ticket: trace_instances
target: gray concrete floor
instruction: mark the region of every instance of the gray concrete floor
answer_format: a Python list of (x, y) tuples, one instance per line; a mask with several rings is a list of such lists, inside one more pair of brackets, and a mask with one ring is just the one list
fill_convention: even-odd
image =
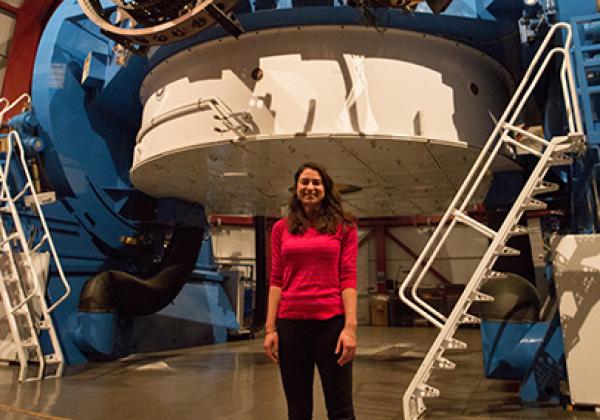
[[(84, 367), (69, 369), (63, 379), (21, 384), (15, 382), (16, 366), (0, 367), (0, 418), (9, 420), (70, 418), (75, 419), (175, 419), (239, 420), (252, 419), (286, 419), (286, 408), (277, 366), (268, 361), (262, 352), (262, 337), (252, 340), (159, 353), (134, 355), (115, 362), (89, 364)], [(355, 405), (358, 420), (402, 419), (401, 396), (438, 330), (424, 327), (408, 328), (361, 327), (358, 335), (359, 345), (354, 374)], [(457, 370), (436, 372), (430, 383), (440, 388), (442, 397), (428, 401), (427, 418), (467, 419), (507, 418), (595, 418), (595, 413), (587, 411), (568, 412), (561, 407), (523, 407), (517, 397), (518, 383), (511, 381), (495, 381), (484, 379), (478, 329), (459, 330), (458, 338), (469, 342), (469, 349), (449, 357), (458, 364)], [(315, 419), (326, 419), (320, 384), (315, 382)]]

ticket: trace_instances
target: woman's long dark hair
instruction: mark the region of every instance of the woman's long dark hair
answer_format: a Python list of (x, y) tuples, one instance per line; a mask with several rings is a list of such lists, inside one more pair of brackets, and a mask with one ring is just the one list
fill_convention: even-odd
[(289, 202), (288, 229), (290, 233), (295, 234), (304, 233), (311, 225), (304, 211), (303, 205), (297, 196), (297, 189), (299, 178), (302, 173), (305, 169), (311, 169), (317, 171), (320, 175), (324, 188), (324, 197), (321, 203), (317, 218), (313, 226), (317, 230), (321, 233), (335, 234), (340, 224), (347, 226), (354, 224), (355, 220), (354, 216), (344, 210), (341, 201), (341, 197), (335, 186), (334, 182), (322, 165), (314, 162), (304, 162), (297, 170), (294, 176), (294, 184), (291, 197)]

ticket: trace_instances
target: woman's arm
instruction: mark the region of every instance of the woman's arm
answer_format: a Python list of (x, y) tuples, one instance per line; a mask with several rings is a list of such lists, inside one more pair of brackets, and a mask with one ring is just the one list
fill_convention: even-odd
[(335, 353), (337, 354), (342, 353), (337, 362), (341, 367), (354, 359), (356, 351), (356, 341), (357, 319), (356, 315), (357, 299), (356, 289), (347, 288), (342, 291), (342, 295), (345, 315), (345, 325), (338, 339)]
[(278, 336), (276, 326), (277, 312), (281, 295), (281, 287), (271, 286), (269, 290), (267, 314), (266, 325), (265, 323), (266, 334), (263, 346), (266, 354), (273, 362), (278, 363)]
[(342, 294), (345, 316), (345, 328), (356, 332), (357, 324), (357, 293), (356, 289), (349, 288), (342, 290)]
[(357, 230), (355, 226), (348, 228), (344, 235), (341, 245), (340, 285), (344, 309), (345, 319), (345, 324), (344, 328), (340, 334), (336, 348), (336, 354), (341, 353), (340, 357), (337, 362), (341, 366), (353, 360), (356, 351), (357, 309), (356, 274), (357, 257), (358, 249)]
[(267, 312), (267, 317), (265, 325), (266, 333), (265, 339), (263, 345), (266, 354), (273, 362), (278, 363), (278, 335), (276, 329), (276, 323), (279, 304), (281, 297), (281, 293), (283, 281), (283, 262), (281, 254), (281, 244), (282, 230), (286, 224), (277, 222), (273, 228), (271, 238), (271, 273)]

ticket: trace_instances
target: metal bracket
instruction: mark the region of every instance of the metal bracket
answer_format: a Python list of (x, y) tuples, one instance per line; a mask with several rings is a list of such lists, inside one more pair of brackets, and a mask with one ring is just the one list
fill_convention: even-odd
[(206, 10), (209, 15), (213, 18), (229, 33), (236, 38), (245, 33), (245, 31), (233, 13), (226, 13), (212, 3), (206, 6)]

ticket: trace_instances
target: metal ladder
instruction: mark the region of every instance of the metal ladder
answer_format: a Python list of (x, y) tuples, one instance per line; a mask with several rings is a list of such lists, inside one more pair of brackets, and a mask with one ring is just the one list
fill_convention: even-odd
[[(437, 327), (440, 331), (403, 396), (403, 411), (405, 419), (418, 419), (426, 409), (424, 398), (439, 397), (440, 391), (427, 383), (434, 369), (453, 370), (456, 364), (444, 357), (446, 350), (466, 349), (467, 344), (453, 337), (461, 324), (477, 324), (481, 320), (468, 312), (472, 302), (492, 302), (494, 298), (479, 291), (483, 279), (497, 280), (505, 278), (506, 274), (492, 270), (498, 256), (519, 256), (519, 251), (505, 245), (511, 236), (528, 234), (528, 228), (517, 224), (526, 210), (546, 209), (546, 204), (533, 196), (558, 190), (558, 186), (543, 180), (550, 167), (571, 164), (570, 153), (577, 153), (584, 144), (584, 138), (570, 59), (571, 27), (564, 23), (557, 23), (551, 27), (510, 102), (446, 212), (398, 291), (402, 301)], [(418, 288), (453, 229), (460, 222), (489, 238), (491, 242), (451, 313), (446, 317), (418, 296)], [(498, 154), (504, 148), (538, 157), (538, 162), (499, 230), (495, 231), (470, 217), (466, 210), (469, 203)], [(516, 126), (515, 123), (537, 83), (550, 62), (556, 56), (562, 56), (560, 79), (565, 105), (569, 133), (565, 136), (555, 137), (548, 141)], [(559, 29), (564, 29), (564, 47), (548, 48), (549, 44)], [(406, 294), (406, 289), (412, 284), (410, 298)], [(519, 136), (526, 139), (526, 143), (518, 140)]]
[[(18, 377), (19, 381), (33, 381), (62, 375), (64, 367), (64, 359), (56, 331), (50, 314), (70, 295), (70, 287), (66, 279), (59, 260), (29, 172), (24, 150), (17, 131), (10, 131), (6, 139), (5, 159), (0, 169), (0, 294), (9, 326), (16, 348), (20, 367)], [(34, 266), (33, 257), (46, 244), (64, 289), (63, 295), (50, 306), (46, 303), (45, 288)], [(31, 244), (26, 237), (19, 212), (19, 208), (23, 211), (27, 205), (38, 219), (42, 233), (35, 244)], [(6, 113), (23, 100), (30, 101), (29, 95), (23, 95), (13, 103), (0, 99), (0, 105), (5, 104), (0, 110), (0, 123)], [(19, 170), (25, 183), (16, 194), (12, 192), (11, 171)], [(40, 339), (42, 333), (47, 334), (50, 350), (44, 353)]]

